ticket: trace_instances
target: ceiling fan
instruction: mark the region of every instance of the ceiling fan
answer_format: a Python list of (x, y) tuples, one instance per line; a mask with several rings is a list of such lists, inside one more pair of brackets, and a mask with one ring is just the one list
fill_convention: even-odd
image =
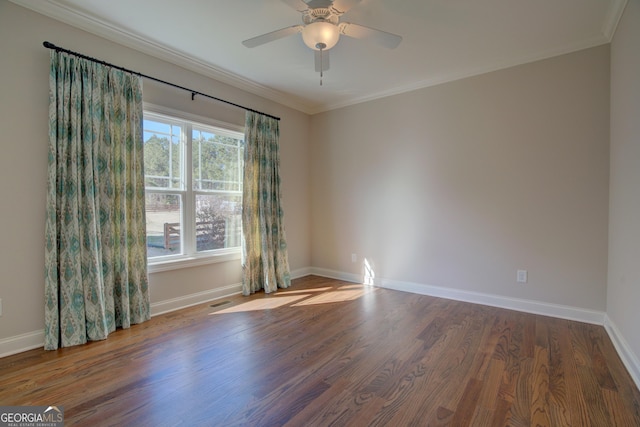
[(402, 40), (402, 36), (348, 22), (340, 22), (341, 16), (362, 0), (281, 0), (302, 14), (303, 25), (294, 25), (245, 40), (241, 43), (246, 47), (253, 48), (294, 34), (301, 33), (304, 42), (307, 46), (315, 51), (315, 70), (320, 73), (321, 78), (320, 82), (321, 86), (323, 71), (329, 70), (329, 54), (328, 50), (335, 46), (341, 35), (372, 42), (383, 47), (392, 49), (398, 46)]

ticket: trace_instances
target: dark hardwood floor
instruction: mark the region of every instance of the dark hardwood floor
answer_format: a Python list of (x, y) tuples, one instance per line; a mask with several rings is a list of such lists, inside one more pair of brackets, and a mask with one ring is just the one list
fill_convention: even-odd
[(214, 302), (154, 317), (151, 321), (112, 334), (107, 340), (52, 352), (35, 350), (0, 359), (0, 405), (63, 405), (66, 425), (169, 426), (468, 426), (640, 426), (640, 394), (617, 355), (603, 327), (310, 276), (295, 281), (292, 287), (272, 295), (232, 296), (213, 308)]

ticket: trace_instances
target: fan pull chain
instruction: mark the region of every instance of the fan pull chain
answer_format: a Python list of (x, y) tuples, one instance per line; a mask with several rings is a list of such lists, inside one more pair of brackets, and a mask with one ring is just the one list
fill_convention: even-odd
[(322, 62), (322, 49), (320, 49), (320, 86), (322, 86), (322, 70), (324, 70), (324, 64)]
[(323, 54), (323, 50), (328, 46), (324, 43), (321, 42), (316, 44), (316, 48), (319, 50), (320, 54), (320, 86), (324, 85), (323, 84), (323, 71), (324, 67)]

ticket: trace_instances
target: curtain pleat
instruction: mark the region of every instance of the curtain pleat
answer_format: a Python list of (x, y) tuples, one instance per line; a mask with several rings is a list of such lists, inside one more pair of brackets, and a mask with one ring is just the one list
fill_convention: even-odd
[(45, 349), (54, 349), (104, 339), (118, 327), (126, 327), (150, 319), (150, 303), (147, 280), (142, 121), (142, 83), (140, 77), (60, 52), (52, 51), (50, 73), (48, 180), (45, 234)]
[(267, 293), (274, 292), (279, 288), (288, 288), (291, 282), (284, 225), (284, 214), (281, 204), (279, 166), (279, 122), (275, 119), (253, 112), (247, 112), (245, 124), (245, 145), (242, 224), (243, 232), (243, 278), (242, 291), (245, 296), (262, 289)]

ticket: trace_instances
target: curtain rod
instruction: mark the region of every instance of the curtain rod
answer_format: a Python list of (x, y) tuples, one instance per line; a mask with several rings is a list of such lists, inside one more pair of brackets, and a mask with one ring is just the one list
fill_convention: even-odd
[(216, 97), (194, 90), (166, 81), (128, 69), (73, 51), (59, 47), (54, 44), (44, 40), (43, 47), (54, 50), (58, 52), (64, 52), (84, 59), (110, 67), (123, 71), (151, 80), (186, 91), (191, 93), (192, 100), (198, 95), (218, 101), (238, 108), (272, 118), (279, 121), (281, 118), (268, 114)]

